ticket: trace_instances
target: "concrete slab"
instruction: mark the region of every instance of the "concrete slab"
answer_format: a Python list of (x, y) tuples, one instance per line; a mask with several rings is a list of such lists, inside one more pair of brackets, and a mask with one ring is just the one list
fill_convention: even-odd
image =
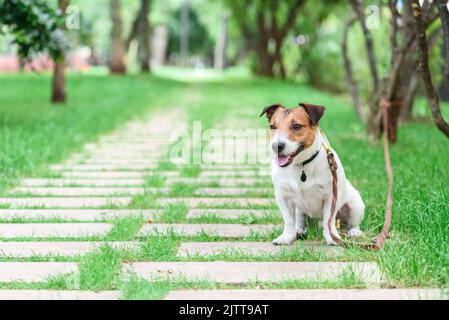
[(36, 220), (36, 221), (43, 220), (50, 220), (57, 219), (71, 221), (105, 221), (127, 217), (141, 217), (145, 219), (150, 220), (154, 218), (154, 216), (161, 212), (158, 210), (125, 209), (0, 209), (0, 219), (5, 221), (21, 219)]
[(187, 218), (197, 218), (205, 216), (209, 216), (211, 215), (226, 219), (236, 219), (241, 217), (248, 216), (252, 215), (256, 217), (263, 217), (267, 215), (274, 214), (279, 214), (280, 216), (279, 210), (254, 209), (189, 209), (187, 214)]
[(102, 223), (12, 223), (8, 224), (0, 224), (0, 239), (27, 237), (32, 238), (50, 238), (54, 237), (69, 238), (78, 238), (94, 236), (105, 236), (112, 228), (112, 224)]
[(48, 179), (41, 179), (30, 178), (26, 179), (22, 179), (19, 185), (23, 187), (59, 187), (82, 186), (98, 187), (129, 186), (140, 186), (145, 183), (145, 179), (141, 178), (129, 179), (118, 179), (112, 178), (108, 179), (82, 178), (72, 178), (62, 179), (58, 178)]
[(315, 241), (302, 241), (295, 245), (287, 246), (276, 246), (269, 242), (185, 242), (181, 243), (176, 254), (181, 257), (198, 256), (210, 256), (224, 254), (242, 254), (254, 256), (266, 255), (277, 256), (283, 253), (300, 252), (304, 250), (322, 255), (326, 257), (334, 257), (342, 254), (343, 252), (342, 248), (334, 246), (328, 246), (323, 243)]
[(165, 299), (168, 300), (430, 300), (449, 299), (448, 291), (443, 289), (261, 289), (244, 289), (240, 290), (181, 290), (169, 292)]
[(0, 300), (116, 300), (120, 299), (121, 291), (92, 291), (70, 290), (0, 290)]
[(25, 197), (21, 198), (0, 198), (0, 205), (8, 205), (12, 208), (40, 207), (47, 208), (72, 208), (95, 207), (101, 207), (110, 205), (121, 206), (126, 206), (131, 202), (132, 198), (130, 197)]
[(213, 184), (223, 187), (235, 187), (239, 186), (244, 187), (253, 187), (257, 184), (262, 184), (267, 187), (272, 187), (272, 181), (266, 178), (204, 178), (200, 178), (178, 177), (169, 177), (166, 181), (166, 185), (168, 186), (179, 183), (199, 186), (203, 186)]
[(0, 282), (13, 282), (17, 281), (28, 282), (35, 282), (46, 281), (50, 277), (52, 277), (70, 273), (78, 273), (78, 267), (76, 263), (62, 262), (0, 262)]
[(156, 188), (130, 187), (90, 187), (84, 186), (86, 187), (17, 187), (9, 193), (12, 195), (24, 194), (34, 196), (57, 196), (70, 197), (93, 196), (110, 196), (137, 195), (142, 194), (145, 192), (168, 192), (168, 189)]
[(134, 249), (139, 248), (140, 244), (139, 242), (107, 242), (109, 243), (101, 242), (47, 242), (41, 241), (39, 242), (0, 242), (0, 257), (25, 258), (36, 256), (61, 256), (68, 257), (86, 254), (107, 244), (113, 248), (118, 249)]
[(261, 195), (272, 194), (274, 195), (274, 190), (266, 188), (227, 188), (220, 187), (216, 188), (200, 188), (195, 190), (194, 194), (200, 196), (242, 196), (248, 194), (263, 194)]
[(220, 261), (218, 262), (138, 262), (125, 265), (125, 270), (132, 271), (139, 277), (151, 280), (161, 278), (190, 280), (193, 281), (208, 280), (214, 282), (229, 284), (242, 284), (256, 281), (271, 282), (277, 282), (287, 280), (304, 280), (311, 281), (336, 280), (344, 273), (350, 271), (354, 273), (357, 277), (369, 285), (379, 285), (381, 275), (376, 263), (356, 262), (240, 262), (226, 262)]
[(169, 204), (182, 203), (186, 204), (189, 208), (204, 207), (222, 206), (231, 205), (239, 206), (243, 207), (256, 205), (267, 206), (276, 206), (274, 199), (266, 198), (211, 198), (199, 198), (160, 198), (156, 200), (156, 204), (161, 206)]
[(134, 171), (139, 170), (143, 171), (157, 168), (157, 164), (154, 163), (150, 164), (132, 163), (134, 164), (89, 164), (84, 163), (80, 164), (72, 164), (68, 165), (60, 164), (55, 164), (50, 166), (50, 169), (54, 171), (67, 171), (65, 170), (74, 171), (109, 171), (113, 170), (122, 171)]
[(161, 224), (153, 223), (151, 224), (145, 224), (138, 233), (138, 236), (143, 236), (158, 233), (165, 233), (171, 230), (176, 233), (182, 235), (191, 236), (205, 233), (225, 238), (237, 238), (246, 237), (254, 233), (268, 233), (276, 227), (273, 225), (252, 225), (230, 224)]

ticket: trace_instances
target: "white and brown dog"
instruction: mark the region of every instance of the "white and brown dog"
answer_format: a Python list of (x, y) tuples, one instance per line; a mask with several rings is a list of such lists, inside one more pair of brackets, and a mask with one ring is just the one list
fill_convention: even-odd
[[(302, 237), (306, 234), (305, 215), (314, 218), (318, 218), (322, 221), (328, 221), (331, 213), (332, 191), (332, 176), (324, 147), (325, 139), (318, 127), (318, 123), (325, 110), (322, 106), (303, 104), (296, 108), (286, 108), (281, 105), (277, 104), (265, 108), (260, 115), (266, 114), (270, 124), (270, 146), (273, 158), (271, 168), (272, 178), (275, 190), (275, 196), (284, 220), (284, 232), (272, 242), (276, 245), (291, 245), (298, 237)], [(364, 215), (365, 205), (359, 193), (346, 178), (342, 165), (335, 151), (333, 151), (337, 163), (338, 193), (336, 204), (336, 212), (329, 231), (328, 223), (322, 223), (324, 239), (328, 245), (336, 245), (329, 232), (339, 237), (335, 224), (335, 218), (338, 216), (347, 228), (349, 237), (361, 236), (360, 224)]]

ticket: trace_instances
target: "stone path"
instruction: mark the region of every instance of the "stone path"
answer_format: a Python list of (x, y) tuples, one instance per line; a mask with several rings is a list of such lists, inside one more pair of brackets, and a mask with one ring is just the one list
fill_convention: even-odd
[[(40, 177), (24, 177), (18, 185), (0, 198), (0, 285), (7, 284), (9, 289), (0, 289), (0, 299), (119, 299), (123, 295), (113, 283), (105, 291), (79, 290), (79, 276), (91, 272), (108, 272), (109, 263), (115, 263), (109, 251), (99, 250), (107, 246), (122, 259), (118, 272), (114, 268), (112, 278), (125, 280), (132, 275), (152, 281), (169, 280), (181, 289), (183, 281), (209, 281), (212, 287), (216, 284), (228, 284), (231, 290), (176, 290), (168, 293), (166, 299), (389, 299), (442, 298), (438, 289), (380, 289), (385, 278), (380, 267), (373, 261), (345, 261), (347, 251), (341, 248), (324, 246), (321, 241), (304, 241), (289, 247), (275, 247), (270, 242), (282, 228), (281, 220), (274, 200), (268, 166), (223, 163), (199, 165), (196, 172), (189, 173), (189, 166), (173, 165), (159, 167), (161, 162), (166, 164), (171, 128), (185, 129), (186, 125), (180, 122), (179, 110), (151, 115), (150, 120), (134, 121), (84, 147), (82, 151), (59, 163), (50, 166), (51, 175)], [(362, 289), (281, 289), (284, 283), (313, 284), (318, 288), (326, 281), (344, 287), (353, 285), (348, 276), (355, 277)], [(68, 284), (66, 289), (48, 290), (52, 279), (64, 280)], [(261, 282), (279, 289), (256, 289)], [(234, 127), (240, 123), (226, 118), (221, 124), (232, 123)], [(244, 153), (245, 147), (241, 143), (237, 152)], [(93, 256), (92, 261), (86, 264), (82, 259)], [(20, 287), (14, 288), (15, 282), (21, 282)]]

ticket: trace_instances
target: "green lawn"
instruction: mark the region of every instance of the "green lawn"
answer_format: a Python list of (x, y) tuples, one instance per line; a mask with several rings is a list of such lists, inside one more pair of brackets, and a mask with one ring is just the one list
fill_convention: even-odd
[[(369, 237), (379, 232), (383, 222), (386, 182), (381, 145), (368, 142), (362, 126), (356, 119), (348, 98), (329, 95), (302, 84), (250, 78), (233, 73), (227, 76), (201, 74), (201, 81), (192, 81), (189, 73), (178, 73), (169, 68), (157, 76), (110, 77), (98, 75), (71, 75), (68, 82), (69, 104), (65, 106), (53, 106), (48, 103), (50, 80), (47, 76), (23, 75), (0, 76), (0, 139), (1, 143), (0, 166), (0, 190), (12, 185), (18, 176), (46, 174), (47, 163), (60, 161), (90, 141), (134, 117), (142, 116), (148, 111), (162, 112), (171, 106), (184, 108), (188, 118), (183, 121), (201, 120), (204, 129), (218, 125), (226, 118), (247, 120), (256, 128), (267, 128), (266, 119), (259, 119), (258, 115), (264, 106), (279, 102), (291, 107), (296, 106), (299, 101), (324, 105), (328, 108), (321, 125), (342, 160), (348, 177), (361, 193), (368, 207), (362, 228)], [(449, 142), (430, 122), (421, 120), (402, 125), (399, 134), (399, 142), (391, 148), (395, 179), (392, 233), (383, 252), (375, 253), (351, 248), (341, 260), (373, 260), (378, 262), (388, 276), (388, 286), (410, 287), (421, 286), (449, 287)], [(175, 260), (175, 249), (181, 238), (171, 235), (163, 237), (149, 237), (140, 253), (123, 253), (106, 249), (81, 259), (81, 288), (99, 289), (124, 288), (126, 297), (159, 296), (170, 287), (215, 287), (209, 283), (153, 284), (135, 279), (126, 285), (113, 280), (121, 260)], [(144, 220), (137, 219), (115, 220), (113, 232), (108, 236), (108, 240), (130, 240)], [(158, 220), (166, 222), (185, 221), (186, 207), (180, 204), (166, 207)], [(188, 196), (198, 187), (179, 184), (171, 187), (170, 196)], [(151, 208), (156, 194), (135, 197), (132, 207)], [(244, 217), (230, 222), (253, 223), (280, 222), (280, 217), (268, 216), (264, 218)], [(279, 259), (286, 261), (317, 260), (316, 256), (302, 252), (292, 255), (286, 254)], [(323, 287), (358, 286), (354, 279), (341, 279), (335, 283), (322, 284)], [(147, 180), (147, 185), (159, 187), (164, 184), (164, 178), (155, 175)], [(180, 169), (183, 176), (198, 176), (198, 167)], [(232, 255), (212, 258), (216, 260), (243, 260), (252, 258)], [(318, 284), (298, 283), (284, 283), (281, 287), (314, 287)], [(221, 223), (228, 221), (212, 216), (195, 221)], [(212, 235), (204, 235), (194, 239), (198, 241), (218, 240)], [(164, 159), (161, 163), (159, 170), (175, 169)], [(64, 287), (60, 279), (54, 279), (47, 287)], [(312, 229), (309, 239), (321, 239), (320, 231)], [(427, 114), (422, 98), (418, 105), (420, 114)], [(271, 240), (255, 235), (250, 240)], [(175, 76), (176, 80), (162, 78)]]

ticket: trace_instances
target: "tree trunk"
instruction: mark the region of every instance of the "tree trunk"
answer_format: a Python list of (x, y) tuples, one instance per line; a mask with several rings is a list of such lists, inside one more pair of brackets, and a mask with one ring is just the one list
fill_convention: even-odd
[(226, 13), (222, 13), (221, 18), (221, 25), (219, 35), (216, 44), (214, 55), (214, 68), (216, 69), (223, 70), (226, 66), (227, 62), (226, 61), (226, 52), (228, 39), (227, 38), (228, 20), (228, 16)]
[(181, 23), (180, 24), (180, 53), (181, 65), (185, 67), (188, 66), (189, 46), (189, 7), (188, 0), (184, 0), (181, 7), (180, 18)]
[[(431, 111), (433, 120), (437, 127), (445, 136), (449, 138), (449, 125), (442, 116), (439, 103), (439, 98), (434, 86), (433, 83), (429, 65), (429, 53), (425, 25), (423, 19), (421, 7), (418, 0), (413, 0), (414, 17), (416, 24), (416, 30), (418, 42), (419, 62), (419, 67), (422, 80), (423, 80), (427, 95), (428, 101)], [(449, 40), (449, 32), (447, 37), (445, 37), (445, 42)], [(440, 12), (441, 18), (444, 19), (444, 15)], [(445, 64), (449, 64), (448, 60)], [(444, 30), (444, 23), (443, 28)]]
[(112, 41), (112, 49), (110, 67), (110, 72), (113, 74), (122, 74), (126, 73), (125, 56), (125, 43), (122, 37), (123, 27), (123, 23), (121, 13), (121, 9), (120, 0), (110, 0), (110, 6), (112, 25), (111, 39)]
[(444, 74), (443, 76), (447, 94), (449, 94), (449, 10), (447, 6), (446, 1), (442, 0), (437, 0), (437, 5), (440, 17), (441, 17), (443, 33), (444, 37), (444, 57), (445, 63)]
[[(63, 56), (54, 58), (53, 76), (52, 83), (52, 103), (66, 103), (65, 77), (65, 65), (66, 63), (64, 54), (61, 55)], [(69, 4), (69, 0), (58, 0), (58, 7), (64, 14)], [(65, 24), (59, 27), (63, 30), (65, 30)]]
[(149, 73), (151, 68), (150, 67), (150, 60), (151, 56), (150, 49), (150, 27), (149, 23), (148, 16), (150, 9), (150, 0), (142, 0), (141, 5), (140, 30), (140, 43), (139, 47), (140, 53), (140, 60), (141, 72), (145, 73)]

